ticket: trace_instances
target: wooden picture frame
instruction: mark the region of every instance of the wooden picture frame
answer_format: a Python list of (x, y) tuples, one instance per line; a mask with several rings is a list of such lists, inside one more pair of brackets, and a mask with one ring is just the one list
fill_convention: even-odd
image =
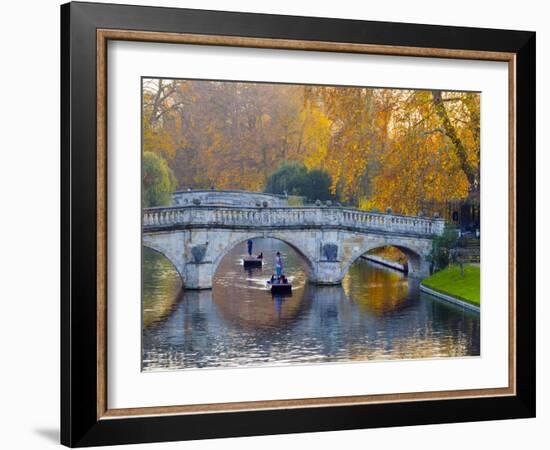
[[(62, 227), (61, 232), (62, 290), (61, 307), (61, 442), (69, 446), (84, 446), (364, 428), (451, 422), (534, 417), (535, 413), (535, 107), (535, 33), (529, 32), (238, 13), (86, 3), (76, 2), (61, 6), (61, 119)], [(219, 403), (196, 406), (182, 405), (127, 409), (109, 409), (107, 404), (106, 321), (107, 228), (106, 221), (107, 128), (106, 105), (107, 43), (116, 40), (334, 52), (506, 61), (509, 68), (509, 274), (509, 386), (505, 388), (251, 402)]]

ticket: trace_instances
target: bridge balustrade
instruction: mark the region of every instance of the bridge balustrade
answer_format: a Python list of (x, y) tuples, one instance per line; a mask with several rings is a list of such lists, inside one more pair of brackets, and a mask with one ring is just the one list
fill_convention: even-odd
[(161, 208), (148, 208), (143, 211), (143, 225), (144, 231), (155, 231), (163, 228), (216, 226), (231, 227), (268, 227), (273, 228), (304, 227), (337, 227), (356, 230), (375, 230), (410, 234), (425, 235), (442, 234), (445, 220), (438, 218), (415, 217), (393, 214), (377, 213), (343, 208), (329, 207), (322, 208), (314, 207), (285, 207), (265, 208), (194, 206), (180, 206)]

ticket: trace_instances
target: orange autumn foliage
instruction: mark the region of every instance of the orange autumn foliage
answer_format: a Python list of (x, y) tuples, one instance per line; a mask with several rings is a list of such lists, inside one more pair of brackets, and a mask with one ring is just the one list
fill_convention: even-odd
[(447, 92), (373, 88), (296, 85), (263, 83), (144, 79), (143, 84), (143, 150), (161, 154), (175, 173), (179, 187), (230, 189), (263, 190), (267, 179), (283, 162), (291, 160), (302, 163), (309, 169), (322, 169), (332, 177), (331, 191), (340, 201), (367, 209), (385, 210), (389, 206), (397, 213), (418, 214), (422, 202), (465, 198), (470, 190), (479, 188), (480, 98), (479, 93)]

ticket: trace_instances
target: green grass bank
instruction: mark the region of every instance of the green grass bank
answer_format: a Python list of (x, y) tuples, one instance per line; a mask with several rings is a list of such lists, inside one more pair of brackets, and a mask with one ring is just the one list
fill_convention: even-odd
[(478, 266), (466, 264), (464, 267), (464, 277), (461, 277), (460, 268), (458, 265), (452, 265), (447, 268), (433, 274), (422, 281), (423, 285), (436, 291), (446, 294), (464, 301), (476, 306), (480, 307), (480, 269)]

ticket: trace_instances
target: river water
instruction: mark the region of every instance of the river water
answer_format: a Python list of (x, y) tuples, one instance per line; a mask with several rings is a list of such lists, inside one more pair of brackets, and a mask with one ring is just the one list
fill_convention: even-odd
[[(222, 261), (216, 273), (212, 290), (184, 291), (176, 271), (162, 255), (145, 248), (143, 254), (142, 371), (216, 367), (259, 366), (269, 364), (284, 364), (474, 356), (480, 355), (480, 325), (479, 314), (439, 300), (419, 291), (417, 282), (396, 271), (362, 260), (352, 265), (341, 286), (320, 287), (307, 283), (305, 264), (294, 250), (283, 242), (271, 239), (254, 239), (254, 253), (264, 252), (263, 269), (244, 270), (241, 261), (246, 251), (245, 244), (233, 249)], [(286, 272), (293, 284), (292, 296), (273, 296), (264, 283), (274, 270), (274, 256), (277, 250), (282, 253)]]

